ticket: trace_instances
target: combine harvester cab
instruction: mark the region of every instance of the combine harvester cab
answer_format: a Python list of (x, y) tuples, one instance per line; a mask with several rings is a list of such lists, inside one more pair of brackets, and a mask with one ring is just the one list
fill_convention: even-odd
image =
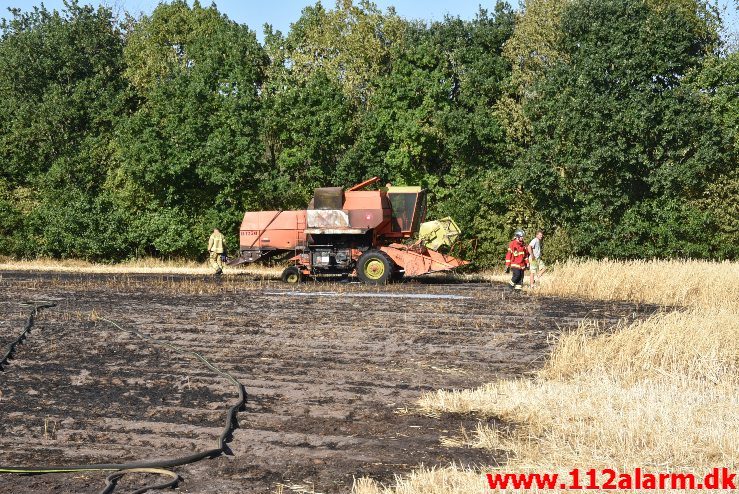
[(451, 247), (461, 231), (450, 217), (425, 223), (426, 209), (426, 191), (418, 187), (386, 187), (379, 190), (365, 190), (380, 179), (376, 177), (346, 190), (336, 187), (317, 188), (307, 210), (291, 211), (262, 211), (245, 213), (240, 232), (240, 257), (231, 261), (231, 265), (284, 258), (288, 258), (292, 264), (281, 275), (284, 282), (297, 283), (305, 276), (356, 275), (362, 281), (369, 284), (383, 284), (409, 276), (418, 276), (434, 272), (451, 270), (469, 263), (438, 251), (443, 247)]

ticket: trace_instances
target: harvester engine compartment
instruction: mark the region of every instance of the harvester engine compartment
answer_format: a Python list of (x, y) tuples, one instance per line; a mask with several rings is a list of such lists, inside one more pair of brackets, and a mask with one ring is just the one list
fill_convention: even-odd
[(337, 269), (344, 270), (349, 268), (353, 265), (352, 253), (351, 249), (334, 248), (326, 247), (312, 247), (310, 252), (312, 268), (326, 270), (333, 270)]

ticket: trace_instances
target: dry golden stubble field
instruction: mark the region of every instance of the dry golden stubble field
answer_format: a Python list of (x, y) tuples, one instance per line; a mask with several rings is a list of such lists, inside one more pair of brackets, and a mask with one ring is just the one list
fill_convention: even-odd
[[(613, 468), (625, 473), (637, 467), (653, 472), (692, 472), (701, 476), (715, 466), (739, 469), (739, 263), (691, 261), (644, 261), (623, 262), (607, 261), (572, 261), (556, 265), (533, 294), (597, 300), (624, 300), (662, 305), (663, 310), (645, 320), (621, 323), (609, 330), (586, 320), (574, 331), (561, 334), (545, 366), (531, 378), (505, 379), (484, 384), (477, 388), (426, 393), (418, 400), (418, 409), (432, 417), (451, 413), (482, 419), (478, 428), (446, 439), (447, 443), (505, 453), (506, 461), (476, 469), (454, 467), (429, 469), (422, 468), (385, 486), (366, 478), (355, 482), (354, 494), (406, 494), (417, 493), (450, 494), (489, 491), (484, 472), (557, 472), (564, 475), (574, 468)], [(503, 426), (487, 426), (491, 418)]]

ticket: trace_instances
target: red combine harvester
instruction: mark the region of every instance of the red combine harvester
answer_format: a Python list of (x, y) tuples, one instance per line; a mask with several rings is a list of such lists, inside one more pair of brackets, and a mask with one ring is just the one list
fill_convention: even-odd
[[(461, 231), (451, 218), (424, 223), (426, 212), (426, 191), (418, 187), (385, 187), (378, 190), (365, 190), (380, 179), (376, 177), (345, 190), (338, 187), (317, 188), (307, 210), (246, 212), (240, 230), (240, 256), (228, 264), (235, 265), (285, 257), (293, 264), (282, 272), (282, 280), (289, 283), (301, 282), (303, 276), (344, 275), (356, 274), (360, 280), (369, 284), (382, 284), (408, 276), (417, 276), (439, 271), (450, 270), (469, 263), (438, 251), (443, 246), (450, 247)], [(410, 244), (401, 242), (417, 236), (417, 240)]]

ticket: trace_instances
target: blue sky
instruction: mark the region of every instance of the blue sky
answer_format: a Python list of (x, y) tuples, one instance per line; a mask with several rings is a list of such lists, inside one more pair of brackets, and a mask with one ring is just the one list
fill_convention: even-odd
[[(298, 19), (302, 8), (316, 2), (308, 0), (240, 0), (222, 0), (216, 2), (219, 10), (235, 21), (246, 24), (261, 37), (263, 23), (270, 23), (277, 29), (287, 32), (291, 23)], [(401, 0), (373, 0), (377, 5), (384, 9), (392, 4), (401, 16), (414, 19), (435, 20), (442, 19), (447, 14), (467, 19), (473, 18), (481, 4), (485, 8), (491, 9), (495, 4), (494, 0)], [(116, 10), (124, 10), (134, 13), (148, 13), (160, 2), (156, 0), (80, 0), (80, 3), (104, 4), (112, 7)], [(726, 10), (724, 16), (727, 31), (739, 36), (739, 17), (734, 0), (717, 0), (718, 5)], [(41, 0), (0, 0), (0, 17), (7, 17), (7, 7), (18, 7), (24, 10), (29, 10), (35, 5), (39, 5)], [(47, 0), (43, 3), (50, 9), (60, 9), (63, 5), (63, 0)], [(323, 0), (323, 4), (328, 7), (334, 5), (334, 0)], [(203, 5), (209, 5), (211, 0), (200, 0)], [(511, 4), (516, 5), (518, 0), (508, 0)]]

